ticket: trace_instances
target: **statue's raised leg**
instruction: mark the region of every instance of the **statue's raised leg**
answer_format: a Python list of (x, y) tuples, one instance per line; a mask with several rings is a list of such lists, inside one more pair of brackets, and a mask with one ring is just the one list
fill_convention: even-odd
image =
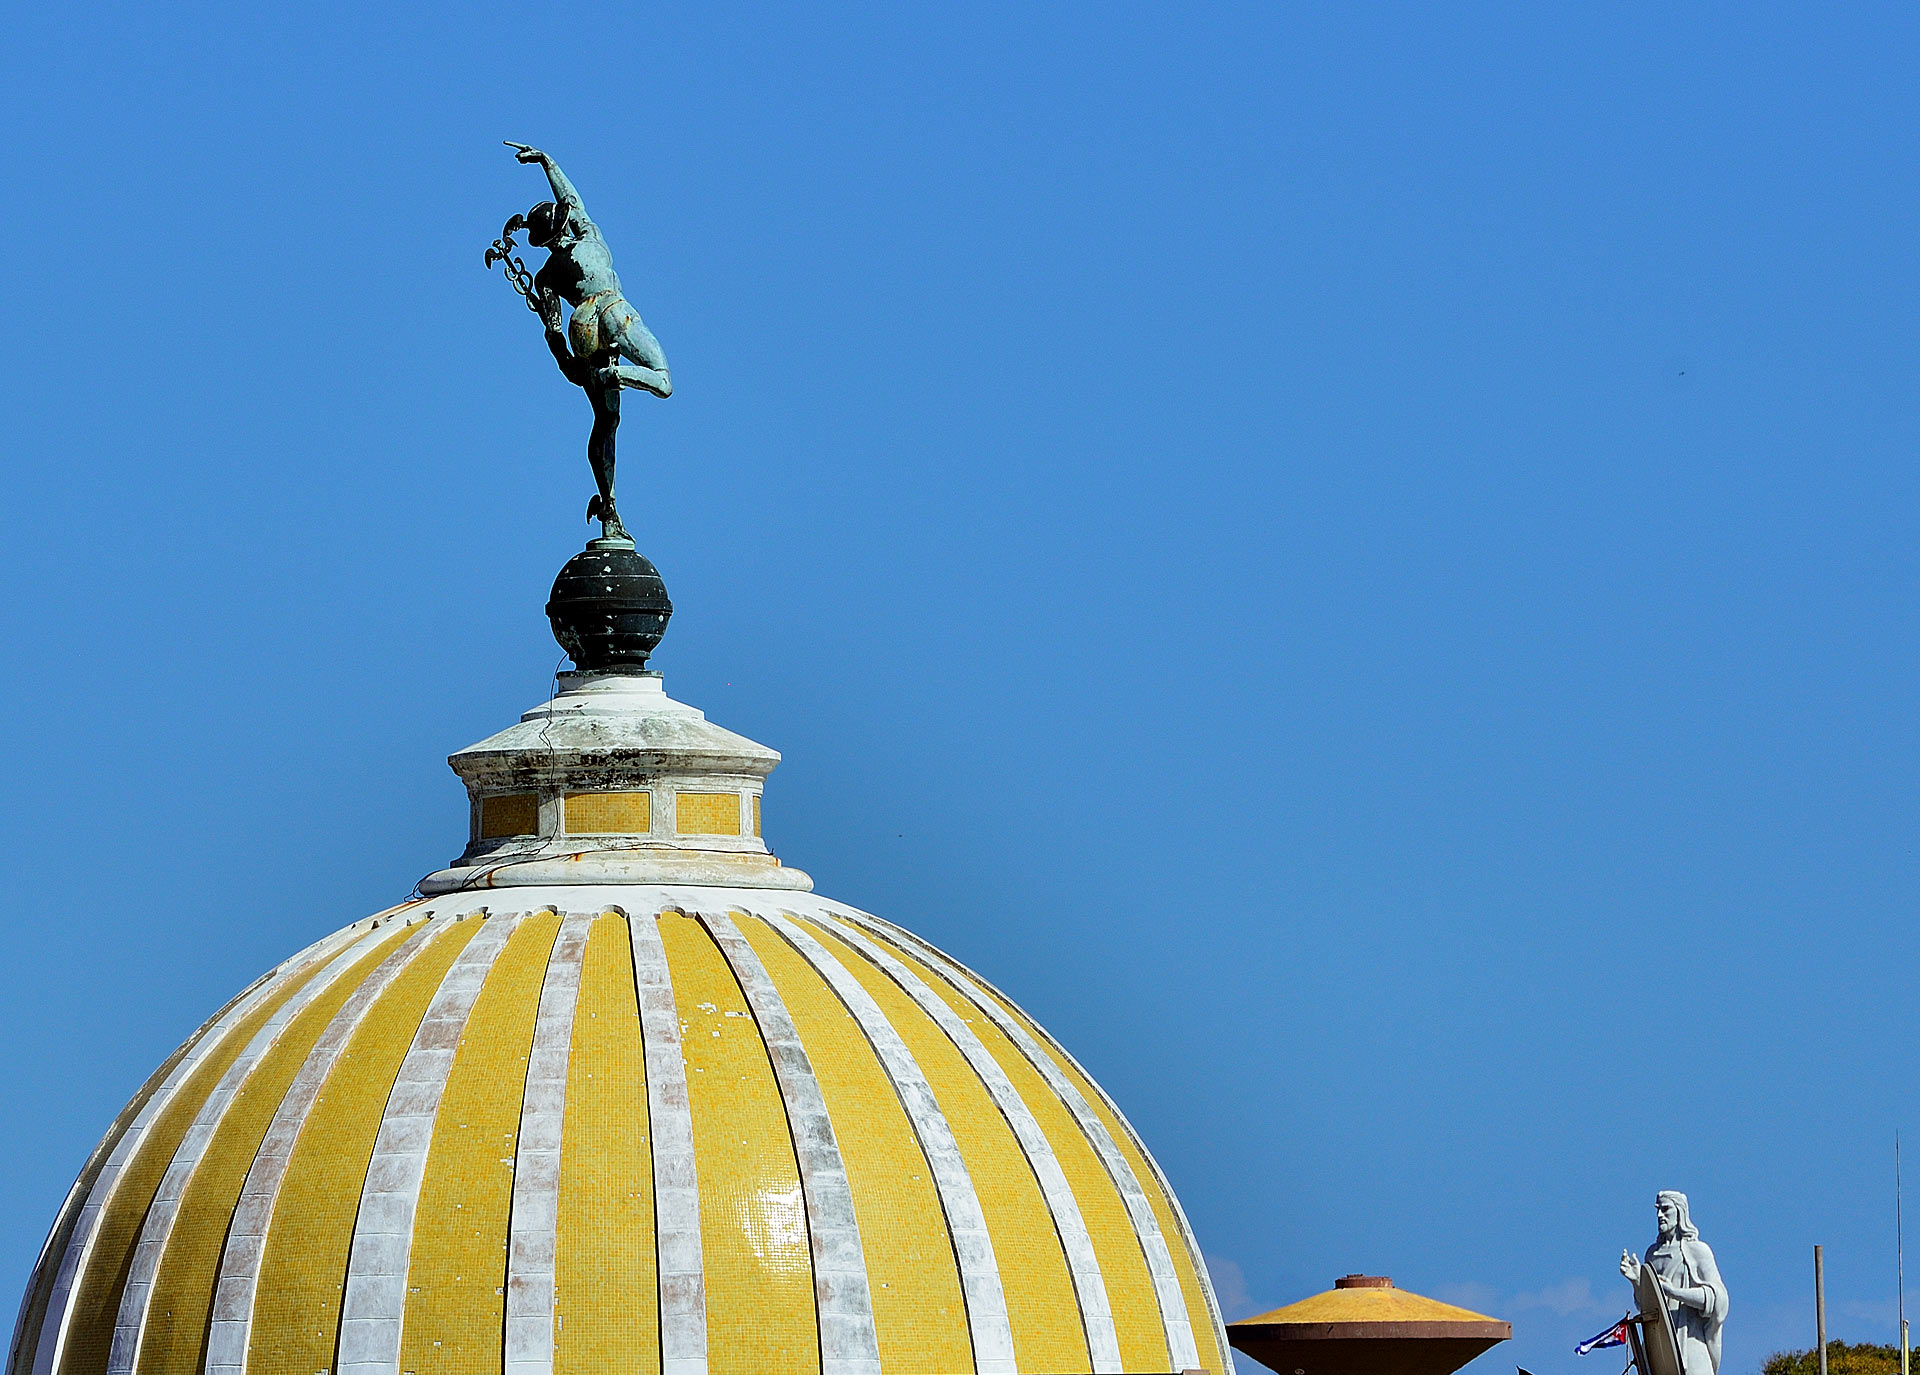
[(601, 381), (637, 389), (644, 389), (662, 398), (671, 395), (671, 383), (667, 374), (644, 366), (628, 364), (614, 364), (601, 369), (597, 375)]
[(636, 312), (628, 307), (612, 339), (618, 355), (609, 366), (601, 370), (601, 376), (622, 386), (646, 390), (663, 398), (671, 395), (672, 385), (663, 349)]

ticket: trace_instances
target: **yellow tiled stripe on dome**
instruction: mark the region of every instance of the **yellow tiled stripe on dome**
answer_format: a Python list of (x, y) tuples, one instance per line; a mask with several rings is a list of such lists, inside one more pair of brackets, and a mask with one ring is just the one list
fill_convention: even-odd
[(362, 1186), (385, 1103), (414, 1034), (448, 967), (485, 923), (471, 918), (454, 922), (412, 961), (368, 1012), (327, 1081), (290, 1158), (261, 1265), (249, 1358), (250, 1369), (264, 1372), (312, 1372), (333, 1368), (344, 1278)]
[(389, 934), (295, 1016), (244, 1082), (196, 1167), (155, 1279), (137, 1366), (140, 1375), (192, 1375), (202, 1367), (216, 1277), (229, 1222), (250, 1166), (274, 1114), (302, 1063), (327, 1025), (359, 984), (409, 931), (396, 923)]
[(818, 1371), (820, 1358), (808, 1230), (798, 1168), (781, 1095), (764, 1045), (734, 976), (711, 937), (692, 919), (671, 911), (660, 916), (657, 926), (667, 954), (681, 1027), (696, 1152), (708, 1322), (708, 1368), (712, 1375)]
[(1149, 1164), (1131, 1132), (1111, 1109), (1105, 1096), (1037, 1024), (1012, 1003), (976, 979), (975, 985), (1022, 1025), (1080, 1090), (1099, 1119), (1104, 1123), (1144, 1190), (1170, 1251), (1203, 1367), (1212, 1372), (1230, 1369), (1227, 1356), (1221, 1351), (1211, 1310), (1202, 1288), (1195, 1259), (1185, 1240), (1185, 1232), (1171, 1206), (1156, 1170)]
[(1097, 1154), (1071, 1114), (1016, 1045), (968, 999), (924, 963), (912, 950), (890, 941), (884, 930), (855, 928), (901, 962), (960, 1017), (998, 1063), (1040, 1126), (1071, 1188), (1093, 1245), (1110, 1304), (1124, 1370), (1159, 1371), (1169, 1369), (1169, 1355), (1152, 1279), (1125, 1204)]
[(642, 1043), (628, 930), (624, 917), (607, 913), (596, 920), (588, 937), (572, 1039), (562, 1150), (557, 1233), (555, 1375), (652, 1374), (660, 1369), (652, 1168)]
[(839, 939), (830, 922), (801, 921), (841, 961), (874, 999), (908, 1047), (934, 1093), (954, 1135), (985, 1216), (1006, 1299), (1018, 1369), (1064, 1373), (1090, 1371), (1091, 1361), (1065, 1256), (1035, 1176), (1011, 1130), (984, 1085), (946, 1035), (895, 983)]
[(892, 1084), (858, 1025), (824, 980), (786, 941), (761, 920), (736, 911), (733, 919), (776, 985), (815, 1072), (844, 1161), (864, 1253), (881, 1362), (888, 1375), (935, 1375), (972, 1369), (973, 1359), (957, 1266), (931, 1172)]
[(174, 1100), (157, 1118), (147, 1138), (123, 1175), (105, 1209), (94, 1250), (74, 1295), (69, 1339), (60, 1362), (61, 1375), (101, 1375), (107, 1367), (114, 1323), (143, 1219), (178, 1146), (219, 1079), (273, 1013), (327, 964), (317, 959), (260, 1002), (188, 1078)]
[(177, 1067), (201, 1041), (256, 986), (251, 986), (234, 996), (158, 1066), (116, 1118), (83, 1167), (63, 1205), (29, 1282), (30, 1288), (16, 1325), (15, 1345), (10, 1354), (8, 1375), (28, 1375), (39, 1361), (39, 1346), (58, 1275), (67, 1249), (76, 1236), (84, 1207), (116, 1148)]
[(561, 919), (550, 911), (521, 920), (498, 955), (471, 1009), (443, 1091), (422, 1180), (408, 1268), (408, 1289), (400, 1342), (400, 1369), (424, 1375), (480, 1375), (501, 1370), (508, 1232), (515, 1148), (534, 1022), (547, 963)]

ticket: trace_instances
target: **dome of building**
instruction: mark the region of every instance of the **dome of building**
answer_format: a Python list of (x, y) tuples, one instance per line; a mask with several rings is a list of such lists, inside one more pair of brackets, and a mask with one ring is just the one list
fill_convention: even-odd
[(1397, 1288), (1389, 1277), (1352, 1274), (1336, 1279), (1334, 1288), (1296, 1303), (1236, 1322), (1227, 1329), (1233, 1347), (1277, 1371), (1293, 1371), (1297, 1375), (1450, 1375), (1512, 1334), (1512, 1324)]
[(986, 980), (895, 924), (812, 892), (811, 880), (774, 858), (761, 837), (761, 788), (779, 756), (666, 696), (658, 676), (628, 670), (562, 674), (561, 691), (503, 732), (451, 757), (471, 796), (470, 844), (407, 903), (328, 934), (239, 993), (155, 1071), (102, 1138), (61, 1207), (21, 1304), (8, 1375), (438, 1375), (442, 1372), (909, 1372), (1226, 1371), (1226, 1340), (1201, 1256), (1168, 1183), (1116, 1106), (1061, 1046)]

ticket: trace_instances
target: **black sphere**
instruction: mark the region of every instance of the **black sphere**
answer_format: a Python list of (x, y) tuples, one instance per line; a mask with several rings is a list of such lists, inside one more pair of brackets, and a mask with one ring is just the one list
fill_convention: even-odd
[(546, 610), (556, 639), (580, 671), (639, 674), (663, 635), (673, 609), (663, 582), (652, 562), (629, 546), (592, 546), (570, 559), (556, 578)]

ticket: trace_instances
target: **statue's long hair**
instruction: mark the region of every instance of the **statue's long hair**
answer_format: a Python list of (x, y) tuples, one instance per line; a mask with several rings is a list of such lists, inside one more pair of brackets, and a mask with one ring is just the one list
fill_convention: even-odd
[[(1687, 1195), (1677, 1191), (1659, 1191), (1656, 1202), (1673, 1202), (1677, 1213), (1676, 1236), (1683, 1240), (1697, 1240), (1700, 1235), (1699, 1229), (1691, 1222)], [(1659, 1241), (1656, 1235), (1656, 1246)]]

